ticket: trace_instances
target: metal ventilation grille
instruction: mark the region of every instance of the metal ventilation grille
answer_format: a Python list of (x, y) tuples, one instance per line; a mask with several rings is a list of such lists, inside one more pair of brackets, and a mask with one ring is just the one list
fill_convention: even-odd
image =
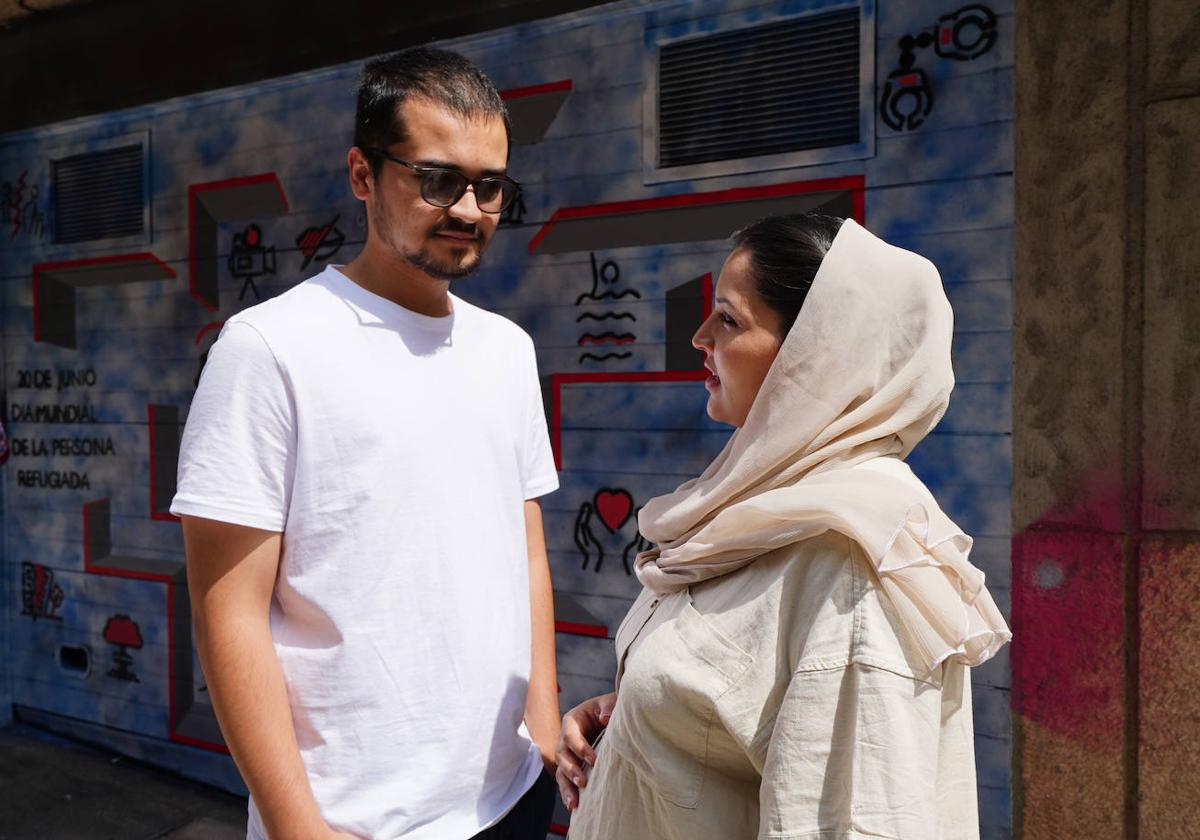
[(144, 206), (145, 198), (143, 146), (138, 144), (63, 158), (52, 163), (55, 242), (71, 243), (141, 234), (144, 229)]
[(658, 108), (658, 165), (668, 167), (853, 144), (860, 140), (860, 9), (848, 8), (661, 46), (659, 58)]

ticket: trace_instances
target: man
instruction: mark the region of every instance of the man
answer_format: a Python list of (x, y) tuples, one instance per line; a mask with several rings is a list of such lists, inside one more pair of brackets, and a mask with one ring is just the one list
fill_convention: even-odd
[(347, 153), (351, 188), (367, 209), (368, 239), (357, 258), (229, 319), (206, 364), (184, 433), (179, 488), (171, 510), (182, 516), (198, 649), (222, 732), (251, 793), (248, 833), (253, 840), (345, 837), (394, 838), (543, 838), (553, 801), (552, 759), (558, 728), (551, 593), (538, 497), (556, 489), (531, 340), (520, 328), (449, 293), (450, 282), (474, 271), (518, 187), (507, 177), (508, 117), (494, 86), (475, 66), (453, 53), (421, 47), (366, 64), (360, 82), (354, 147)]

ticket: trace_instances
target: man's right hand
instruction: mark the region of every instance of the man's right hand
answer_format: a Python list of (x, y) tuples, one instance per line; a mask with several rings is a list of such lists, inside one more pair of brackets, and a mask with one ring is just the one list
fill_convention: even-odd
[(580, 788), (586, 787), (588, 769), (595, 764), (596, 756), (590, 744), (608, 724), (617, 697), (616, 692), (590, 698), (564, 714), (556, 752), (557, 762), (556, 779), (562, 800), (569, 811), (573, 811), (578, 805)]

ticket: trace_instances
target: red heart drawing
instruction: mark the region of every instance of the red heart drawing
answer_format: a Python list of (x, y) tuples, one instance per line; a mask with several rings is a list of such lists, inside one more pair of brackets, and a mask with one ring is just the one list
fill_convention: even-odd
[(609, 489), (605, 488), (598, 491), (594, 497), (594, 505), (602, 522), (610, 532), (614, 532), (623, 526), (630, 517), (633, 510), (633, 500), (631, 495), (623, 489)]

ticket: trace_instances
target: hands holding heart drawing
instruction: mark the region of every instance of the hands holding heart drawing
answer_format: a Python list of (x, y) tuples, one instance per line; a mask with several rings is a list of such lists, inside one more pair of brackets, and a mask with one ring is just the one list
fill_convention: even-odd
[(600, 571), (606, 555), (620, 553), (626, 575), (633, 575), (632, 562), (637, 553), (650, 547), (650, 543), (641, 536), (637, 529), (637, 519), (633, 496), (625, 489), (602, 488), (595, 493), (591, 502), (584, 502), (580, 509), (575, 523), (574, 540), (583, 557), (583, 569), (587, 570), (591, 563), (596, 572)]

